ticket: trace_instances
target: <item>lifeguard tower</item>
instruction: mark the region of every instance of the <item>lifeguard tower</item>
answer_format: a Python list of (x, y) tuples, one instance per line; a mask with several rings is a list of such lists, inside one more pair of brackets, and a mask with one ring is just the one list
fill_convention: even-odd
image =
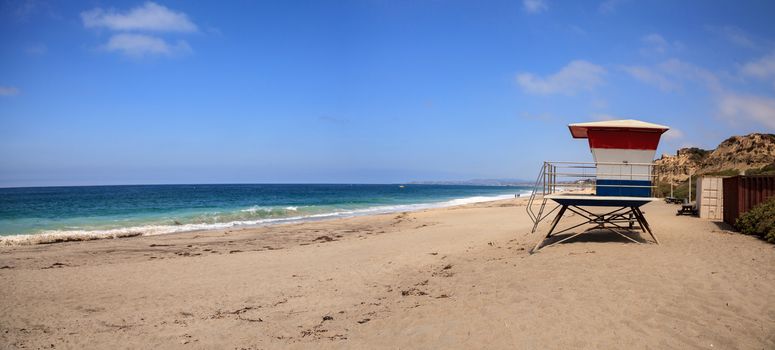
[[(595, 162), (544, 162), (528, 204), (527, 211), (534, 224), (532, 232), (536, 230), (541, 221), (559, 209), (545, 237), (537, 243), (531, 252), (535, 252), (542, 248), (561, 243), (593, 230), (605, 230), (613, 232), (635, 243), (642, 243), (630, 236), (635, 228), (648, 233), (656, 244), (660, 244), (639, 207), (659, 199), (652, 196), (656, 178), (653, 160), (661, 136), (669, 127), (636, 120), (612, 120), (606, 121), (570, 124), (569, 128), (573, 138), (586, 138)], [(584, 221), (562, 230), (555, 232), (556, 227), (567, 210), (579, 215)], [(558, 235), (584, 225), (595, 225), (588, 229), (572, 233), (560, 239)], [(548, 200), (558, 203), (553, 209), (545, 211)], [(541, 206), (536, 209), (533, 204), (541, 197)]]

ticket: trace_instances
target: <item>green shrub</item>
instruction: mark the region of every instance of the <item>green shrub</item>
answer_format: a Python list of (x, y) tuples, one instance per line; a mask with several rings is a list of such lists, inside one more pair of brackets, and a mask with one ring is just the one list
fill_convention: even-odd
[(756, 235), (771, 243), (775, 243), (775, 197), (774, 197), (756, 206), (739, 217), (736, 223), (735, 227), (744, 234), (751, 235)]
[(747, 171), (746, 170), (746, 175), (770, 175), (775, 174), (775, 163), (773, 163), (758, 169), (751, 169)]

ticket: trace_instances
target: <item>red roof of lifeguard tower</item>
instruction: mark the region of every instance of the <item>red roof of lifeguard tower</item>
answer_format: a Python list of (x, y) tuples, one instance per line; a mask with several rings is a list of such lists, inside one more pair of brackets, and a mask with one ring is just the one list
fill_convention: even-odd
[(569, 127), (571, 133), (574, 138), (589, 138), (590, 149), (615, 149), (638, 150), (656, 150), (661, 135), (669, 129), (669, 127), (661, 125), (631, 119), (629, 120), (616, 120), (570, 124)]
[(588, 130), (601, 129), (616, 129), (622, 131), (629, 130), (633, 131), (654, 132), (663, 133), (670, 129), (667, 126), (640, 121), (638, 120), (629, 119), (625, 120), (614, 120), (594, 122), (576, 123), (568, 125), (571, 133), (574, 138), (588, 138)]

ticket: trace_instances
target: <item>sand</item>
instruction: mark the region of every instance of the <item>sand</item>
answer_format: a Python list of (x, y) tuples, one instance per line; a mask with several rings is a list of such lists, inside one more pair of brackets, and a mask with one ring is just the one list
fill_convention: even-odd
[(529, 256), (528, 252), (543, 233), (530, 234), (530, 223), (524, 211), (524, 198), (449, 208), (248, 229), (0, 248), (0, 348), (237, 348), (462, 348), (543, 349), (589, 348), (775, 349), (775, 246), (754, 238), (729, 232), (724, 225), (696, 218), (674, 216), (676, 206), (652, 202), (643, 209), (662, 245), (631, 243), (611, 233), (584, 235)]

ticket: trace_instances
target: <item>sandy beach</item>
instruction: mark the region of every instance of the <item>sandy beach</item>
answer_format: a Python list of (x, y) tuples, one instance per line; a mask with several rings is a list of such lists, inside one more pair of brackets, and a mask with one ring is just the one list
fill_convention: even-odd
[[(303, 348), (450, 348), (557, 349), (580, 348), (775, 349), (775, 247), (755, 238), (730, 232), (720, 224), (696, 218), (674, 216), (675, 206), (657, 202), (643, 208), (661, 244), (635, 244), (609, 233), (586, 235), (531, 255), (527, 253), (547, 229), (546, 224), (532, 235), (524, 198), (439, 209), (256, 228), (0, 248), (0, 348), (221, 348), (226, 349)], [(563, 222), (571, 225), (578, 217)]]

